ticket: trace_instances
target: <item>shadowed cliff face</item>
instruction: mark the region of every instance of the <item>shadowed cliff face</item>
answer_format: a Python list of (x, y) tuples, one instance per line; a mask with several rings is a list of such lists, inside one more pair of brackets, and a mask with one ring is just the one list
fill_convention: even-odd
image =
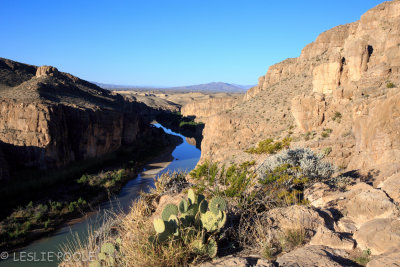
[(243, 151), (270, 137), (277, 139), (290, 135), (293, 139), (292, 146), (305, 146), (320, 151), (328, 148), (332, 152), (326, 157), (336, 164), (351, 169), (377, 170), (389, 174), (397, 171), (400, 154), (399, 136), (400, 126), (398, 119), (400, 72), (400, 0), (383, 3), (364, 14), (358, 22), (339, 26), (320, 34), (316, 41), (306, 46), (299, 57), (285, 60), (270, 67), (266, 75), (259, 78), (258, 85), (248, 90), (243, 101), (239, 101), (223, 111), (211, 114), (205, 121), (204, 138), (202, 144), (202, 160), (208, 158), (225, 161), (229, 160), (240, 161), (255, 158)]
[(9, 173), (7, 161), (12, 161), (11, 166), (23, 166), (44, 169), (60, 167), (74, 161), (97, 157), (113, 152), (126, 145), (132, 145), (144, 138), (151, 135), (153, 130), (142, 116), (150, 112), (149, 108), (133, 99), (128, 100), (119, 95), (115, 95), (92, 84), (66, 73), (59, 72), (56, 68), (47, 66), (39, 67), (31, 66), (0, 58), (0, 139), (4, 153), (4, 157), (0, 157), (0, 172), (3, 178), (9, 177)]

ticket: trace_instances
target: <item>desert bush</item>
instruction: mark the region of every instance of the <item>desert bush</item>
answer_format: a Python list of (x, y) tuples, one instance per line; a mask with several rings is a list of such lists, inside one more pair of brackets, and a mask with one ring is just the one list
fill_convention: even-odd
[(230, 197), (240, 197), (254, 184), (255, 176), (254, 172), (250, 169), (255, 165), (255, 161), (246, 161), (239, 165), (235, 164), (231, 164), (227, 169), (224, 164), (219, 168), (218, 163), (214, 163), (207, 160), (203, 164), (199, 164), (195, 169), (190, 172), (190, 177), (193, 178), (197, 188), (201, 191), (205, 190), (205, 189), (215, 195), (221, 194)]
[(343, 115), (339, 112), (337, 110), (332, 118), (333, 121), (338, 121), (336, 122), (340, 123), (342, 116)]
[(277, 168), (285, 164), (292, 173), (296, 178), (307, 177), (309, 182), (315, 182), (325, 180), (330, 178), (337, 169), (332, 164), (322, 161), (325, 155), (319, 154), (315, 154), (311, 149), (307, 148), (297, 148), (295, 149), (290, 149), (283, 151), (280, 153), (269, 157), (258, 167), (257, 172), (260, 180), (264, 180), (267, 176)]
[(325, 138), (329, 137), (333, 130), (328, 128), (326, 130), (325, 127), (321, 133), (321, 137)]
[(257, 147), (248, 149), (245, 152), (252, 154), (273, 154), (283, 149), (288, 149), (292, 140), (290, 137), (286, 137), (279, 141), (275, 141), (271, 138), (269, 138), (258, 143)]
[(394, 88), (395, 86), (393, 82), (387, 82), (386, 87), (389, 88)]

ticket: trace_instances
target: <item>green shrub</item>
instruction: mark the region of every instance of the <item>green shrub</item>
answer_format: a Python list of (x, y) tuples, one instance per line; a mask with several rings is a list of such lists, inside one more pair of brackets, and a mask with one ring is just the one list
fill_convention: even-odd
[(328, 128), (326, 129), (324, 128), (321, 134), (321, 137), (325, 138), (329, 137), (333, 130)]
[(190, 172), (190, 176), (196, 180), (197, 188), (201, 191), (206, 188), (215, 194), (219, 194), (221, 193), (229, 197), (240, 197), (249, 187), (255, 176), (254, 172), (249, 170), (255, 163), (255, 161), (246, 161), (239, 165), (233, 164), (226, 168), (225, 166), (219, 167), (217, 163), (213, 163), (207, 160), (203, 164), (199, 164), (195, 169)]
[(390, 82), (387, 82), (386, 87), (389, 88), (394, 88), (395, 87), (394, 83)]
[(290, 137), (285, 137), (280, 141), (276, 141), (276, 142), (271, 138), (269, 138), (258, 143), (257, 147), (248, 149), (245, 152), (252, 154), (273, 154), (285, 148), (289, 148), (290, 144), (292, 140)]
[(336, 122), (340, 123), (342, 116), (342, 114), (340, 112), (336, 111), (332, 119), (334, 121), (338, 121)]

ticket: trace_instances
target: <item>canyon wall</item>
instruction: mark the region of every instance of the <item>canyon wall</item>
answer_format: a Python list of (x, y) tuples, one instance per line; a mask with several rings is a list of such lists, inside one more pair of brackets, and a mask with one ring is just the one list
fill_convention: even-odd
[(113, 95), (109, 92), (69, 74), (59, 72), (56, 68), (47, 66), (39, 67), (30, 66), (4, 59), (0, 59), (0, 138), (2, 154), (0, 158), (0, 172), (3, 179), (10, 178), (9, 169), (17, 169), (21, 167), (33, 167), (41, 169), (58, 168), (74, 161), (98, 157), (114, 152), (126, 145), (133, 145), (137, 142), (142, 142), (146, 139), (161, 137), (162, 133), (154, 129), (142, 119), (143, 105), (132, 100), (123, 99), (120, 95)]
[(212, 98), (204, 100), (198, 100), (192, 101), (182, 106), (181, 111), (182, 115), (187, 116), (196, 116), (200, 120), (220, 113), (223, 111), (229, 110), (239, 103), (242, 98), (243, 97), (235, 95), (233, 96), (228, 96), (224, 97)]
[(399, 97), (398, 89), (400, 73), (400, 2), (396, 0), (383, 3), (365, 13), (359, 21), (339, 26), (320, 34), (316, 40), (304, 48), (298, 58), (291, 58), (269, 67), (268, 72), (258, 80), (258, 85), (248, 90), (242, 102), (233, 107), (218, 114), (211, 114), (207, 119), (202, 146), (202, 160), (209, 158), (220, 161), (237, 161), (249, 159), (259, 159), (263, 156), (248, 155), (244, 150), (255, 145), (261, 140), (271, 137), (278, 139), (287, 136), (292, 136), (292, 146), (307, 146), (318, 151), (331, 150), (327, 158), (342, 167), (350, 169), (377, 170), (382, 174), (395, 172), (398, 168), (400, 131), (400, 126), (398, 117)]

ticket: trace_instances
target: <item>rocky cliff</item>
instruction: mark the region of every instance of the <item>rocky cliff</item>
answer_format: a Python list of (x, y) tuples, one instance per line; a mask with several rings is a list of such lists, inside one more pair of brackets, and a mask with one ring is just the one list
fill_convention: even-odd
[(126, 145), (131, 145), (146, 137), (155, 137), (158, 133), (145, 123), (140, 115), (143, 111), (143, 105), (132, 100), (127, 100), (119, 95), (113, 95), (97, 86), (66, 73), (59, 72), (56, 68), (47, 66), (37, 67), (19, 63), (6, 59), (0, 58), (0, 133), (1, 149), (5, 157), (0, 157), (1, 173), (3, 177), (7, 177), (8, 170), (23, 167), (33, 167), (43, 169), (59, 167), (74, 161), (101, 156), (113, 152)]
[(268, 137), (279, 138), (289, 135), (293, 138), (293, 146), (306, 146), (317, 150), (328, 149), (332, 151), (327, 157), (338, 165), (350, 169), (379, 170), (382, 175), (397, 172), (400, 153), (399, 139), (400, 125), (398, 113), (400, 91), (398, 90), (400, 71), (400, 1), (392, 1), (383, 3), (365, 13), (359, 21), (345, 25), (338, 26), (319, 35), (315, 41), (304, 48), (298, 58), (291, 58), (270, 67), (266, 75), (259, 78), (258, 85), (249, 90), (242, 101), (228, 110), (207, 118), (202, 146), (202, 159), (209, 158), (217, 160), (225, 160), (234, 156), (238, 161), (252, 157), (243, 151)]
[(224, 111), (229, 110), (239, 102), (243, 98), (239, 95), (231, 95), (229, 96), (219, 97), (202, 100), (194, 100), (182, 106), (181, 111), (182, 115), (187, 116), (195, 116), (200, 120), (205, 119), (209, 117), (220, 113)]

